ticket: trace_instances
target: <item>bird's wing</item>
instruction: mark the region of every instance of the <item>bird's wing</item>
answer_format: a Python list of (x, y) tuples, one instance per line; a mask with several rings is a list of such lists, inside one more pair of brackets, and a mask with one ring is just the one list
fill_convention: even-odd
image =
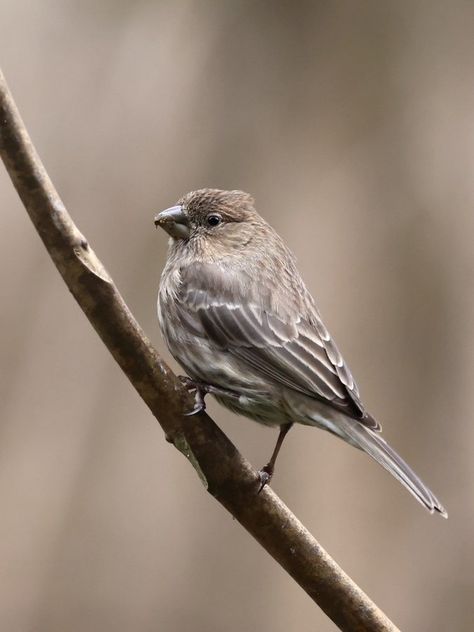
[(327, 403), (373, 429), (380, 429), (379, 423), (366, 413), (360, 399), (358, 390), (350, 371), (324, 325), (318, 313), (314, 308), (309, 315), (304, 316), (287, 310), (284, 316), (271, 307), (271, 301), (259, 295), (259, 300), (248, 300), (234, 283), (220, 284), (215, 272), (194, 266), (182, 275), (182, 282), (178, 300), (178, 310), (182, 319), (193, 334), (211, 340), (217, 347), (230, 353), (246, 363), (253, 369), (276, 383)]

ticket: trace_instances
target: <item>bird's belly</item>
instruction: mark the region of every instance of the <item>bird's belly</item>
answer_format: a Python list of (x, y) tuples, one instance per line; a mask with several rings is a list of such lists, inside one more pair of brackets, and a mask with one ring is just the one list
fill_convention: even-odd
[(265, 425), (280, 425), (289, 421), (282, 410), (282, 389), (274, 386), (270, 381), (258, 375), (235, 356), (212, 345), (202, 337), (191, 335), (177, 318), (169, 318), (170, 308), (163, 310), (163, 306), (159, 304), (158, 311), (161, 329), (169, 350), (175, 359), (192, 379), (200, 382), (236, 393), (238, 398), (232, 397), (216, 396), (218, 402), (235, 413), (245, 416)]
[(173, 356), (192, 379), (223, 389), (233, 391), (238, 397), (215, 396), (218, 402), (235, 413), (246, 416), (260, 423), (268, 425), (280, 425), (286, 421), (283, 417), (278, 394), (268, 381), (259, 377), (236, 358), (221, 350), (212, 347), (203, 340), (196, 341), (188, 339), (185, 343), (181, 342), (175, 344), (173, 340), (168, 340), (168, 345)]
[(282, 410), (278, 403), (278, 399), (269, 395), (267, 398), (244, 395), (240, 394), (238, 399), (222, 396), (215, 396), (218, 402), (236, 414), (245, 416), (259, 423), (270, 426), (279, 426), (290, 421)]

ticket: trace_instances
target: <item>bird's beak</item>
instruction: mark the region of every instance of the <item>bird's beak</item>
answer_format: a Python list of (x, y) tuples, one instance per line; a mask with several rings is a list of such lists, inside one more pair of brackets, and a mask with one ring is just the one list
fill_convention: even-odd
[(176, 239), (185, 239), (189, 238), (190, 234), (188, 219), (186, 212), (181, 205), (168, 208), (155, 216), (154, 221), (156, 227), (160, 226), (162, 228), (171, 236)]

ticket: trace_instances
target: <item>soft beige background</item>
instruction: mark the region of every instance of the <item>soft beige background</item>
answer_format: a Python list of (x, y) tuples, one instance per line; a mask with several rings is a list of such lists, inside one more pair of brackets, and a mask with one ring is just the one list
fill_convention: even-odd
[[(374, 462), (320, 431), (297, 427), (287, 439), (273, 486), (328, 550), (403, 630), (436, 632), (473, 630), (474, 294), (474, 147), (473, 112), (474, 4), (461, 1), (252, 2), (3, 0), (0, 4), (0, 61), (35, 143), (68, 208), (108, 268), (140, 322), (160, 350), (164, 351), (155, 317), (155, 296), (166, 249), (166, 235), (153, 229), (153, 215), (190, 189), (205, 186), (246, 189), (255, 195), (260, 210), (292, 246), (329, 327), (357, 377), (366, 405), (385, 425), (385, 435), (441, 497), (451, 514), (448, 521), (430, 516)], [(152, 632), (329, 631), (335, 628), (303, 592), (203, 489), (191, 467), (163, 440), (163, 433), (114, 363), (61, 282), (2, 168), (0, 172), (0, 348), (0, 629), (10, 632)], [(276, 434), (210, 404), (211, 413), (257, 468), (267, 460)]]

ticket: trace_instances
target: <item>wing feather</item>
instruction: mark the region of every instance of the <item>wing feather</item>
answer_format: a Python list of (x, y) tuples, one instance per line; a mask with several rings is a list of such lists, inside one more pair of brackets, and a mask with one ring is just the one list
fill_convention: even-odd
[[(281, 385), (323, 401), (344, 412), (372, 429), (380, 429), (379, 424), (366, 413), (359, 397), (359, 392), (348, 367), (315, 308), (306, 314), (278, 313), (271, 306), (271, 301), (251, 293), (248, 299), (243, 290), (235, 296), (229, 293), (229, 280), (224, 288), (219, 285), (225, 282), (212, 268), (212, 283), (208, 278), (211, 270), (196, 270), (184, 275), (179, 300), (181, 317), (194, 334), (209, 339), (220, 348), (233, 354), (255, 371)], [(234, 295), (238, 286), (234, 278), (232, 284)]]

